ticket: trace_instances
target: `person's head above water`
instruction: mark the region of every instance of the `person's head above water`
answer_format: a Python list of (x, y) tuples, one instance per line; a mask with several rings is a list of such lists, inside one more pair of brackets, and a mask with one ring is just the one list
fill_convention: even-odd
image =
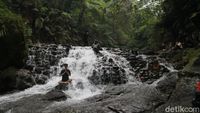
[(99, 43), (96, 39), (94, 42), (94, 44), (98, 44)]
[(66, 63), (65, 63), (61, 65), (61, 67), (65, 66), (63, 67), (68, 68), (68, 64)]

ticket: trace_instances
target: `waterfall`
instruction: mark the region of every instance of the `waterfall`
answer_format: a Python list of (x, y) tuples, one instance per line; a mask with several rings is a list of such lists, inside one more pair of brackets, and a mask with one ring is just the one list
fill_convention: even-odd
[[(49, 45), (42, 47), (31, 47), (30, 52), (29, 58), (27, 61), (28, 67), (33, 67), (32, 73), (37, 75), (35, 76), (47, 76), (42, 74), (44, 72), (37, 72), (35, 69), (39, 67), (44, 68), (50, 73), (49, 78), (45, 84), (37, 84), (30, 88), (26, 89), (23, 91), (17, 92), (10, 94), (0, 96), (0, 104), (8, 102), (15, 101), (19, 99), (33, 95), (40, 94), (45, 94), (50, 91), (54, 89), (62, 78), (59, 74), (62, 69), (61, 66), (63, 63), (67, 63), (69, 65), (69, 69), (71, 73), (70, 79), (72, 79), (72, 83), (69, 86), (68, 90), (63, 92), (70, 96), (72, 101), (75, 100), (82, 100), (95, 95), (99, 94), (103, 91), (105, 86), (112, 85), (116, 85), (128, 83), (135, 84), (142, 84), (136, 78), (140, 71), (147, 70), (149, 63), (155, 60), (158, 60), (163, 69), (167, 68), (166, 69), (173, 72), (174, 71), (173, 67), (164, 60), (159, 58), (155, 58), (152, 56), (140, 55), (132, 56), (130, 57), (134, 59), (131, 61), (137, 61), (133, 64), (137, 64), (135, 66), (126, 59), (123, 55), (123, 51), (119, 49), (108, 49), (104, 48), (100, 52), (100, 54), (96, 55), (91, 47), (87, 47), (73, 46), (68, 52), (68, 49), (62, 46), (58, 45)], [(161, 77), (165, 71), (161, 70), (163, 71), (158, 73), (158, 77)], [(125, 56), (129, 54), (131, 52), (127, 52)]]
[[(59, 65), (62, 65), (63, 63), (67, 63), (71, 72), (70, 80), (71, 78), (72, 80), (72, 84), (70, 88), (64, 92), (74, 99), (76, 99), (80, 100), (100, 93), (101, 91), (101, 89), (90, 83), (88, 77), (92, 76), (93, 72), (94, 69), (95, 71), (95, 66), (97, 63), (97, 57), (91, 47), (73, 47), (69, 52), (69, 53), (68, 57), (62, 58), (59, 63)], [(59, 71), (61, 70), (59, 67)]]
[[(134, 72), (130, 70), (130, 66), (127, 60), (123, 57), (110, 52), (105, 49), (101, 50), (101, 55), (97, 56), (91, 47), (80, 47), (76, 46), (71, 48), (67, 57), (63, 52), (67, 49), (61, 46), (57, 46), (53, 45), (53, 49), (48, 49), (52, 46), (44, 47), (45, 49), (40, 48), (31, 49), (31, 54), (27, 61), (29, 65), (34, 65), (33, 72), (35, 72), (35, 68), (39, 66), (44, 66), (49, 63), (41, 61), (43, 60), (48, 61), (52, 57), (52, 53), (56, 51), (56, 59), (52, 60), (58, 60), (58, 63), (55, 65), (51, 65), (49, 69), (50, 73), (50, 77), (46, 83), (42, 85), (37, 84), (30, 88), (26, 89), (23, 91), (17, 92), (12, 94), (8, 94), (0, 97), (0, 104), (6, 102), (15, 101), (22, 98), (37, 94), (44, 94), (55, 88), (59, 84), (57, 83), (61, 80), (61, 76), (59, 76), (61, 69), (61, 65), (66, 62), (69, 66), (71, 73), (70, 79), (72, 79), (72, 83), (67, 91), (63, 91), (70, 96), (72, 100), (81, 100), (101, 93), (105, 85), (116, 83), (119, 84), (127, 83), (129, 80), (128, 76), (133, 76)], [(38, 66), (37, 63), (38, 59), (35, 54), (39, 54), (40, 61)], [(92, 80), (99, 80), (97, 85)], [(36, 74), (42, 76), (42, 73)], [(136, 81), (133, 79), (130, 81)], [(89, 79), (93, 77), (93, 79)]]

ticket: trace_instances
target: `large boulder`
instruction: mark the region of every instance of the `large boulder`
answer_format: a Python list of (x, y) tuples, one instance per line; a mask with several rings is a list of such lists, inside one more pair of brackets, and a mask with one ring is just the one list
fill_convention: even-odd
[(14, 90), (15, 89), (16, 79), (16, 73), (17, 69), (13, 67), (10, 67), (6, 69), (1, 72), (0, 73), (0, 94), (3, 93)]
[(35, 80), (30, 71), (25, 69), (21, 69), (17, 71), (16, 74), (17, 75), (16, 80), (16, 89), (22, 90), (30, 87), (36, 84)]
[(155, 109), (154, 113), (163, 113), (167, 112), (164, 110), (169, 110), (170, 108), (174, 108), (178, 106), (180, 107), (181, 106), (185, 108), (191, 108), (193, 107), (192, 103), (194, 96), (195, 90), (194, 92), (195, 88), (194, 85), (196, 82), (198, 77), (182, 76), (184, 77), (180, 77), (179, 80), (178, 80), (175, 88), (171, 94), (168, 98), (168, 100), (164, 103)]
[(165, 79), (163, 79), (157, 83), (157, 84), (156, 88), (162, 93), (168, 95), (170, 95), (174, 89), (175, 89), (178, 78), (178, 74), (174, 72), (172, 73), (170, 73), (163, 78)]
[(35, 80), (30, 71), (25, 69), (21, 69), (19, 70), (13, 67), (10, 67), (4, 70), (0, 73), (0, 91), (1, 93), (5, 93), (9, 91), (18, 90), (22, 90), (30, 87), (36, 84), (35, 81)]
[(54, 89), (56, 90), (52, 90), (45, 94), (44, 96), (44, 100), (55, 101), (62, 101), (68, 99), (66, 98), (70, 98), (70, 97), (66, 95), (63, 91), (58, 90)]

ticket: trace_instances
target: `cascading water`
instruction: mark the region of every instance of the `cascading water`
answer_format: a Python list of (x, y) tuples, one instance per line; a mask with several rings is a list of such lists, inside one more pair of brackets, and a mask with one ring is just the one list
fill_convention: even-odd
[[(51, 73), (50, 78), (45, 85), (36, 85), (23, 91), (12, 94), (5, 95), (0, 97), (0, 104), (5, 103), (3, 102), (15, 101), (21, 98), (26, 97), (37, 94), (44, 94), (53, 89), (57, 86), (59, 81), (61, 80), (61, 76), (59, 76), (61, 69), (60, 65), (66, 62), (69, 66), (69, 71), (70, 69), (71, 73), (70, 79), (72, 79), (72, 83), (69, 88), (69, 89), (65, 91), (66, 94), (70, 96), (72, 100), (81, 100), (101, 93), (103, 85), (101, 83), (102, 80), (100, 80), (100, 84), (93, 84), (89, 78), (93, 76), (94, 75), (94, 71), (96, 70), (96, 74), (100, 76), (103, 76), (103, 72), (107, 71), (107, 74), (113, 75), (114, 76), (112, 69), (108, 70), (106, 70), (107, 68), (105, 67), (112, 67), (116, 68), (116, 66), (121, 68), (117, 70), (123, 69), (123, 74), (122, 72), (118, 73), (121, 74), (126, 77), (133, 74), (133, 72), (131, 72), (129, 68), (128, 62), (125, 58), (110, 53), (106, 50), (101, 51), (102, 55), (101, 54), (98, 58), (92, 49), (91, 47), (72, 47), (67, 57), (61, 55), (63, 58), (60, 59), (57, 65), (51, 66), (50, 69)], [(59, 46), (60, 50), (64, 50), (66, 49)], [(31, 66), (31, 62), (29, 59), (29, 63)], [(114, 61), (110, 62), (110, 60), (111, 59)], [(119, 79), (120, 76), (119, 75), (117, 79)], [(32, 63), (35, 65), (35, 62)], [(104, 78), (106, 77), (101, 77)]]
[[(71, 73), (70, 79), (72, 79), (72, 83), (69, 88), (69, 89), (64, 92), (72, 98), (69, 100), (82, 100), (89, 97), (99, 94), (103, 91), (103, 87), (110, 84), (139, 83), (134, 76), (135, 76), (135, 69), (131, 67), (130, 63), (122, 56), (115, 53), (111, 50), (111, 51), (104, 49), (100, 51), (100, 55), (95, 54), (91, 47), (72, 47), (69, 52), (68, 56), (62, 53), (66, 51), (66, 48), (60, 46), (56, 46), (50, 50), (47, 49), (50, 47), (46, 47), (48, 54), (51, 53), (50, 56), (54, 56), (56, 54), (57, 58), (53, 60), (57, 62), (55, 65), (50, 65), (50, 77), (47, 82), (43, 85), (36, 85), (23, 91), (17, 92), (12, 94), (8, 94), (0, 97), (0, 104), (7, 103), (5, 102), (15, 101), (22, 98), (37, 94), (45, 94), (53, 89), (57, 86), (59, 81), (61, 80), (61, 76), (59, 74), (61, 70), (61, 65), (66, 62), (69, 66)], [(45, 62), (35, 66), (46, 66)], [(32, 64), (32, 60), (36, 57), (30, 57), (33, 59), (28, 61), (31, 66)], [(48, 55), (43, 58), (48, 61)], [(55, 52), (57, 51), (59, 53), (53, 53), (52, 55), (52, 50)], [(146, 61), (145, 58), (142, 60)], [(33, 52), (36, 53), (38, 52)], [(43, 74), (38, 74), (41, 75)]]
[[(95, 65), (97, 62), (97, 57), (91, 47), (73, 47), (70, 51), (68, 57), (60, 59), (59, 65), (63, 65), (61, 64), (66, 63), (69, 65), (69, 69), (71, 72), (70, 80), (71, 78), (72, 80), (72, 84), (66, 92), (65, 90), (66, 94), (67, 94), (73, 98), (71, 99), (78, 99), (78, 100), (93, 96), (94, 95), (98, 94), (102, 91), (99, 88), (89, 82), (88, 77), (92, 76), (93, 72), (94, 68), (95, 70)], [(60, 69), (59, 70), (60, 72)]]
[[(130, 82), (134, 82), (136, 83), (137, 81), (134, 76), (135, 73), (130, 64), (129, 61), (126, 60), (126, 58), (116, 54), (115, 52), (106, 50), (104, 47), (102, 52), (101, 50), (102, 57), (99, 58), (100, 65), (98, 69), (100, 73), (97, 73), (102, 76), (106, 74), (102, 72), (102, 70), (106, 70), (106, 65), (108, 68), (113, 67), (114, 67), (114, 69), (112, 68), (109, 70), (107, 70), (108, 75), (110, 76), (114, 73), (112, 71), (116, 72), (115, 68), (117, 68), (119, 72), (119, 73), (114, 74), (115, 77), (114, 78), (117, 76), (120, 77), (116, 79), (118, 79), (118, 84), (120, 84), (124, 82), (125, 83), (127, 82), (132, 83)], [(119, 51), (121, 51), (120, 49)], [(125, 81), (123, 80), (127, 80)], [(102, 65), (103, 64), (105, 65)], [(108, 72), (109, 71), (111, 72)]]

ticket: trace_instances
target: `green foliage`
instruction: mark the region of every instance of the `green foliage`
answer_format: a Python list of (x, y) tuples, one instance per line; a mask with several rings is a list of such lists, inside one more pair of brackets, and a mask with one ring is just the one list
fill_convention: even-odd
[(24, 35), (25, 27), (22, 19), (21, 16), (18, 15), (11, 12), (7, 7), (2, 0), (0, 0), (0, 29), (1, 33), (0, 38), (0, 49), (1, 53), (0, 60), (1, 64), (0, 65), (0, 69), (2, 69), (6, 68), (10, 66), (15, 66), (20, 67), (22, 66), (24, 62), (24, 58), (26, 57), (26, 48)]
[(200, 1), (198, 0), (165, 0), (163, 4), (163, 9), (164, 13), (161, 23), (160, 21), (161, 27), (165, 29), (164, 35), (168, 37), (163, 37), (163, 38), (168, 40), (169, 41), (180, 41), (185, 43), (185, 46), (193, 47), (198, 45), (199, 41), (200, 41), (199, 37), (200, 25), (199, 18), (200, 20), (200, 14), (199, 10), (200, 6)]
[[(154, 28), (155, 24), (159, 21), (161, 10), (159, 5), (155, 5), (145, 6), (149, 3), (144, 0), (139, 1), (135, 0), (71, 0), (32, 0), (26, 1), (20, 0), (16, 1), (14, 0), (10, 0), (6, 2), (15, 12), (23, 15), (28, 21), (29, 27), (26, 28), (27, 34), (30, 35), (30, 26), (32, 29), (33, 41), (38, 41), (48, 43), (66, 43), (84, 45), (91, 45), (95, 40), (99, 40), (103, 46), (121, 46), (136, 47), (140, 48), (144, 47), (148, 45), (150, 46), (154, 40)], [(156, 2), (159, 1), (161, 0), (156, 0)]]
[(129, 46), (132, 47), (141, 48), (148, 47), (155, 48), (157, 47), (157, 43), (160, 43), (158, 39), (159, 36), (157, 36), (161, 30), (158, 30), (156, 27), (157, 24), (160, 20), (160, 13), (157, 12), (158, 9), (160, 9), (160, 6), (155, 6), (157, 7), (149, 8), (135, 8), (133, 20), (135, 20), (131, 23), (133, 23), (133, 28), (131, 41), (129, 42)]

